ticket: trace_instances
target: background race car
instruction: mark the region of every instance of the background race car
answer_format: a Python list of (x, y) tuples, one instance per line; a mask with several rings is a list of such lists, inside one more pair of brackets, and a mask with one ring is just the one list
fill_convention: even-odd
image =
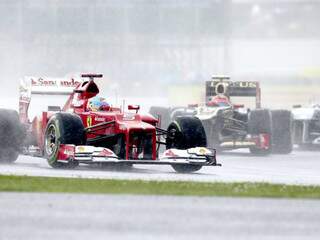
[[(200, 119), (206, 131), (208, 146), (221, 150), (227, 150), (239, 148), (249, 148), (251, 153), (264, 155), (272, 152), (286, 154), (291, 152), (293, 144), (292, 139), (292, 115), (290, 111), (286, 110), (270, 110), (261, 108), (260, 86), (258, 82), (252, 82), (244, 81), (234, 82), (230, 81), (229, 77), (221, 76), (215, 76), (212, 80), (206, 82), (206, 99), (205, 104), (197, 104), (186, 107), (160, 107), (154, 106), (150, 108), (150, 113), (159, 119), (161, 127), (166, 127), (170, 121), (174, 121), (178, 119), (182, 116), (195, 116)], [(251, 109), (245, 108), (243, 104), (236, 104), (231, 102), (233, 97), (254, 97), (256, 109)]]
[[(80, 163), (108, 165), (113, 164), (128, 166), (135, 164), (169, 164), (178, 172), (191, 172), (199, 170), (203, 166), (217, 166), (215, 149), (207, 149), (205, 132), (199, 119), (192, 116), (183, 117), (169, 125), (167, 129), (163, 129), (156, 127), (158, 120), (150, 115), (138, 114), (139, 106), (128, 105), (128, 111), (124, 111), (124, 107), (114, 107), (100, 100), (104, 98), (95, 99), (100, 90), (93, 79), (101, 78), (103, 74), (83, 74), (81, 80), (69, 79), (47, 79), (30, 77), (23, 79), (20, 90), (19, 112), (20, 118), (15, 111), (7, 110), (0, 110), (0, 131), (2, 144), (1, 159), (7, 161), (14, 161), (22, 149), (25, 154), (30, 154), (47, 158), (49, 165), (55, 168), (73, 168)], [(30, 121), (29, 110), (32, 109), (31, 105), (37, 105), (38, 114)], [(54, 98), (58, 104), (61, 99), (65, 99), (64, 105), (50, 105), (50, 96)], [(44, 97), (40, 103), (32, 100), (32, 96), (39, 94)], [(164, 145), (167, 150), (159, 154), (159, 145)], [(160, 135), (165, 136), (164, 141), (157, 141)], [(93, 106), (95, 102), (102, 104), (97, 107)], [(47, 106), (45, 110), (40, 107)]]
[(320, 146), (320, 105), (316, 104), (309, 107), (302, 107), (301, 105), (295, 106), (292, 111), (294, 118), (294, 143), (302, 147), (315, 147)]

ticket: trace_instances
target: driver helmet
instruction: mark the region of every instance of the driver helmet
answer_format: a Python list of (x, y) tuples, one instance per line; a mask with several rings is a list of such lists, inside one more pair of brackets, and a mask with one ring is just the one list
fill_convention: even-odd
[(231, 106), (231, 104), (229, 100), (226, 96), (214, 96), (214, 98), (213, 96), (209, 102), (208, 100), (207, 106), (218, 107), (227, 107)]
[(106, 100), (106, 99), (102, 97), (97, 96), (88, 100), (87, 107), (88, 110), (91, 111), (105, 111), (111, 108), (109, 104)]

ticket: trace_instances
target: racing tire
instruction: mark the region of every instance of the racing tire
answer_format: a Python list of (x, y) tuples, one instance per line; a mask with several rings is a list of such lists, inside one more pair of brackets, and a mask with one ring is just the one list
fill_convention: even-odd
[(272, 152), (278, 154), (288, 154), (292, 152), (293, 148), (293, 137), (292, 133), (293, 125), (293, 117), (291, 112), (287, 110), (274, 110), (271, 112), (272, 116)]
[(253, 110), (249, 113), (248, 120), (248, 133), (253, 135), (264, 134), (268, 134), (271, 136), (269, 140), (270, 140), (270, 144), (268, 149), (262, 149), (255, 146), (249, 148), (250, 152), (255, 155), (260, 155), (262, 156), (271, 154), (272, 150), (272, 122), (271, 111), (266, 109), (255, 109), (257, 110)]
[(201, 169), (203, 167), (200, 165), (195, 165), (179, 164), (173, 164), (172, 167), (176, 172), (181, 173), (188, 173), (195, 172)]
[(11, 163), (15, 161), (18, 157), (23, 145), (24, 140), (26, 135), (26, 132), (23, 126), (20, 122), (18, 113), (16, 111), (7, 109), (0, 109), (0, 147), (1, 145), (0, 152), (0, 162), (5, 163)]
[[(194, 117), (177, 117), (177, 119), (169, 125), (167, 132), (166, 145), (166, 149), (174, 148), (179, 149), (186, 149), (196, 147), (206, 147), (206, 136), (205, 131), (201, 122), (198, 118)], [(188, 173), (198, 171), (203, 167), (201, 165), (183, 164), (172, 164), (173, 169), (177, 172), (182, 173)]]
[(86, 136), (83, 124), (81, 118), (77, 115), (69, 113), (64, 113), (60, 112), (62, 113), (57, 113), (49, 119), (45, 132), (44, 139), (44, 155), (47, 160), (49, 165), (54, 168), (73, 168), (78, 166), (78, 162), (74, 161), (65, 162), (57, 162), (58, 158), (59, 148), (61, 144), (85, 145), (86, 141)]

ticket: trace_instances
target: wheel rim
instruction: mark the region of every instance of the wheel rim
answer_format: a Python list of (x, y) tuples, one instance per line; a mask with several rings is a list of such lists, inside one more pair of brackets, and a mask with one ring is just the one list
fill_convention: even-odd
[(45, 146), (46, 151), (49, 156), (56, 152), (58, 146), (57, 139), (57, 135), (56, 127), (54, 125), (50, 125), (52, 126), (49, 126), (46, 137)]
[(179, 136), (177, 129), (173, 128), (169, 130), (169, 132), (168, 136), (170, 144), (169, 144), (170, 146), (168, 147), (173, 148), (179, 148), (180, 145), (179, 142), (180, 141)]

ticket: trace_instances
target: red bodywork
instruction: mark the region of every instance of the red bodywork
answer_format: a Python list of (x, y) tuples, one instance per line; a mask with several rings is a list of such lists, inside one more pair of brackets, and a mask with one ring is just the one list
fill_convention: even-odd
[[(140, 134), (144, 134), (144, 136), (148, 136), (152, 144), (149, 146), (148, 155), (148, 159), (155, 160), (157, 156), (156, 141), (156, 125), (158, 120), (149, 115), (142, 115), (137, 113), (139, 107), (131, 107), (128, 109), (135, 110), (132, 112), (124, 112), (119, 108), (111, 107), (106, 110), (94, 112), (87, 109), (87, 104), (89, 99), (95, 96), (99, 93), (99, 89), (93, 78), (102, 77), (100, 74), (83, 74), (82, 78), (88, 78), (88, 80), (77, 84), (77, 86), (71, 94), (61, 111), (65, 112), (74, 113), (81, 117), (83, 124), (86, 129), (87, 145), (95, 145), (95, 139), (99, 136), (123, 136), (125, 143), (125, 159), (131, 159), (146, 158), (143, 153), (139, 152), (138, 149), (142, 143), (138, 136)], [(41, 117), (36, 117), (31, 123), (31, 135), (35, 137), (40, 156), (43, 152), (44, 146), (44, 136), (48, 121), (57, 112), (48, 111), (42, 112)], [(20, 118), (23, 123), (30, 124), (27, 114), (29, 101), (23, 101), (20, 97)], [(67, 155), (65, 152), (70, 152), (74, 151), (74, 146), (63, 145), (59, 152), (59, 159), (66, 159)]]

